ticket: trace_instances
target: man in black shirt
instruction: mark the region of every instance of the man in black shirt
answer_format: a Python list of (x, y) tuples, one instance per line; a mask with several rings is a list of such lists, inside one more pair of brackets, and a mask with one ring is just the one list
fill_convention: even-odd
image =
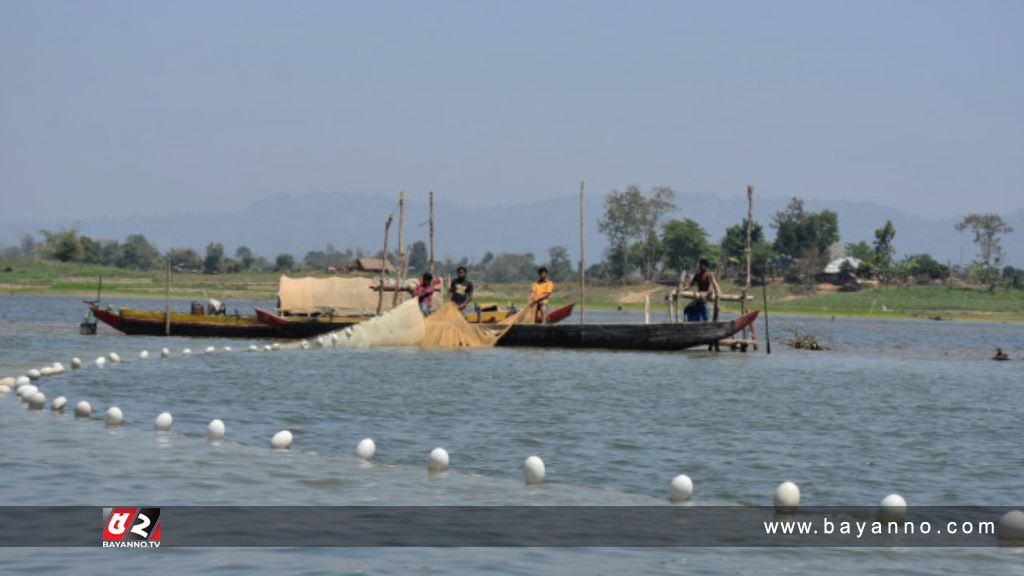
[(464, 310), (467, 305), (472, 301), (474, 288), (472, 282), (467, 279), (467, 269), (460, 265), (457, 269), (457, 278), (453, 280), (449, 288), (449, 294), (450, 300), (458, 306), (460, 310)]

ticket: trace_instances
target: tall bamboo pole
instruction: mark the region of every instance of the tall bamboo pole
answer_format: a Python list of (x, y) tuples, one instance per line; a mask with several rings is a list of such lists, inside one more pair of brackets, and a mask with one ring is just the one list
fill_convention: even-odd
[(584, 324), (585, 283), (585, 266), (584, 243), (584, 223), (585, 219), (584, 212), (584, 183), (581, 179), (579, 195), (580, 224), (579, 267), (579, 323)]
[(385, 229), (384, 248), (380, 266), (381, 266), (379, 285), (379, 296), (376, 314), (378, 315), (382, 313), (384, 289), (385, 289), (386, 267), (388, 260), (388, 243), (390, 226), (393, 219), (393, 213), (388, 215), (385, 225)]
[(165, 283), (165, 336), (170, 336), (170, 312), (169, 289), (171, 270), (170, 260), (168, 257), (167, 261)]
[(396, 266), (396, 284), (393, 296), (392, 308), (396, 307), (398, 303), (399, 288), (402, 281), (401, 275), (401, 271), (404, 254), (404, 243), (403, 239), (404, 223), (404, 191), (401, 191), (399, 202), (399, 218), (398, 241), (398, 256)]
[(429, 263), (428, 270), (433, 276), (435, 267), (435, 248), (434, 244), (435, 238), (434, 207), (434, 194), (431, 190), (429, 193)]
[[(751, 287), (752, 251), (752, 204), (753, 188), (749, 184), (747, 188), (748, 202), (747, 229), (746, 260), (747, 270), (745, 288), (743, 292), (743, 302), (741, 309), (743, 314), (748, 314), (750, 310), (746, 300)], [(749, 331), (750, 339), (753, 340), (753, 347), (755, 351), (758, 350), (758, 343), (755, 323), (752, 323), (744, 330), (745, 340), (748, 329)]]

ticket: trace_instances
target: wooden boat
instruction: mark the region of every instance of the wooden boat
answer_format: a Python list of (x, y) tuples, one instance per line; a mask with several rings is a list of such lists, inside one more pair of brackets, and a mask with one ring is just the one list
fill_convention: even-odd
[[(280, 329), (262, 322), (255, 316), (223, 315), (197, 315), (171, 312), (170, 317), (170, 336), (230, 337), (249, 338), (272, 338), (281, 337)], [(158, 311), (143, 311), (124, 308), (117, 310), (110, 307), (92, 303), (90, 309), (96, 318), (121, 332), (131, 335), (143, 335), (162, 336), (166, 334), (165, 313)]]
[(755, 311), (729, 322), (641, 324), (573, 324), (515, 325), (498, 341), (498, 346), (520, 346), (554, 348), (587, 348), (625, 350), (671, 351), (711, 344), (734, 335), (756, 320), (759, 311)]
[(309, 338), (353, 325), (373, 317), (373, 315), (352, 314), (348, 315), (289, 316), (282, 316), (256, 306), (255, 311), (260, 322), (277, 330), (278, 336), (282, 338)]
[[(511, 312), (507, 309), (501, 309), (486, 307), (479, 312), (483, 319), (478, 321), (477, 311), (465, 313), (467, 322), (472, 323), (483, 323), (485, 324), (496, 323), (507, 318), (516, 312), (513, 308)], [(557, 323), (571, 315), (575, 302), (572, 302), (567, 305), (561, 307), (557, 309), (550, 311), (546, 317), (546, 323), (551, 324)]]

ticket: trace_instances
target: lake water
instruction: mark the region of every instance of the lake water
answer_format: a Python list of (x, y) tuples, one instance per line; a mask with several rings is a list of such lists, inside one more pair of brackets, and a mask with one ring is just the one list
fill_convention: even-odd
[[(1024, 507), (1024, 380), (1017, 357), (1024, 358), (1024, 324), (771, 317), (772, 353), (644, 353), (502, 349), (452, 352), (411, 349), (243, 351), (252, 341), (127, 337), (101, 326), (98, 336), (77, 335), (84, 308), (78, 298), (4, 296), (0, 298), (0, 377), (21, 375), (28, 369), (80, 356), (87, 366), (38, 383), (49, 400), (61, 394), (70, 402), (64, 415), (26, 410), (12, 394), (0, 398), (0, 505), (665, 505), (669, 480), (683, 472), (695, 480), (695, 504), (770, 504), (775, 485), (786, 479), (800, 484), (803, 505), (874, 505), (894, 491), (913, 505), (984, 505)], [(464, 574), (783, 573), (798, 574), (887, 572), (901, 574), (962, 573), (1024, 574), (1024, 549), (995, 547), (978, 549), (450, 549), (436, 548), (280, 549), (166, 549), (145, 552), (92, 549), (0, 549), (5, 572), (104, 573), (143, 566), (158, 573), (460, 573)], [(522, 485), (521, 463), (527, 455), (540, 454), (547, 466), (547, 483), (532, 488)], [(829, 352), (798, 352), (784, 345), (795, 329), (818, 332)], [(445, 446), (453, 459), (448, 474), (428, 476), (425, 457), (434, 446)], [(361, 466), (352, 455), (357, 442), (368, 435), (377, 442), (375, 466)], [(206, 424), (216, 417), (227, 423), (227, 440), (218, 446), (206, 443)], [(269, 437), (284, 428), (296, 436), (291, 451), (271, 451)], [(636, 314), (588, 311), (588, 321), (640, 321)], [(154, 433), (152, 420), (165, 409), (175, 416), (172, 434)], [(106, 429), (102, 415), (111, 404), (124, 410), (125, 425)], [(94, 406), (91, 421), (74, 420), (70, 407), (83, 398)], [(116, 350), (125, 361), (98, 370), (90, 360)], [(1016, 361), (990, 362), (996, 345), (1011, 353)], [(157, 309), (161, 302), (120, 299), (116, 303)], [(202, 354), (207, 345), (234, 347), (232, 353)], [(157, 357), (165, 345), (175, 354), (168, 360)], [(157, 554), (158, 564), (135, 554)], [(229, 303), (246, 311), (249, 303)]]

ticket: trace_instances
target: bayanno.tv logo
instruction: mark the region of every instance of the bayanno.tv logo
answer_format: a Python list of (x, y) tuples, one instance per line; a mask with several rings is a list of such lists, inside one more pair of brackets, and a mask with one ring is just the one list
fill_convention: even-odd
[(125, 507), (103, 508), (103, 522), (102, 547), (109, 548), (158, 548), (160, 544), (160, 508)]

